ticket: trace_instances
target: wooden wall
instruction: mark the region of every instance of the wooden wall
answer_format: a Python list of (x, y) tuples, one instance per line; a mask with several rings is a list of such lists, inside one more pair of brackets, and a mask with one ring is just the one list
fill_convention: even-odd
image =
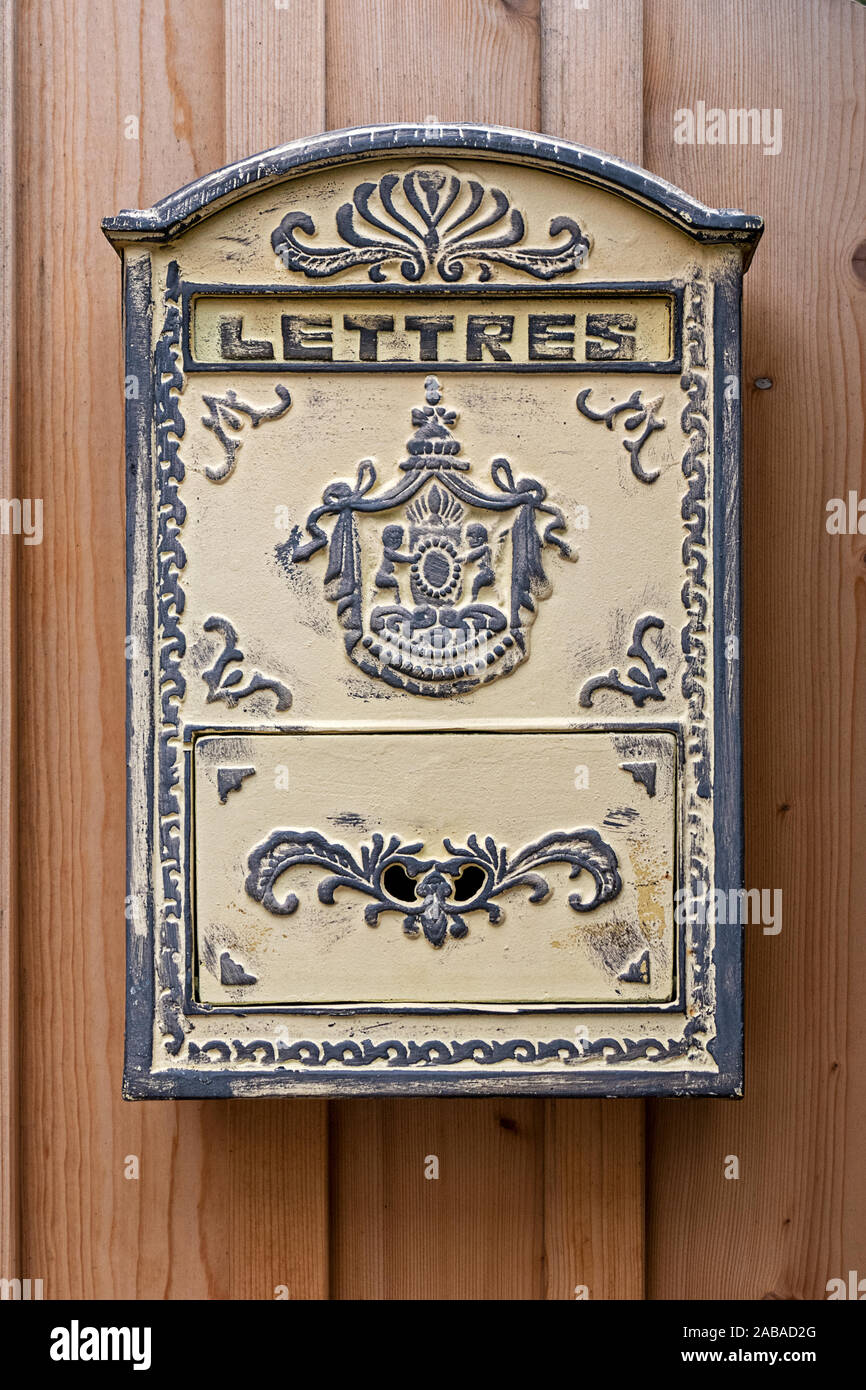
[[(183, 0), (4, 0), (0, 50), (14, 123), (0, 149), (7, 258), (0, 272), (8, 346), (0, 357), (3, 494), (45, 499), (43, 545), (0, 540), (3, 843), (17, 823), (17, 878), (0, 865), (3, 1142), (3, 1274), (44, 1279), (46, 1297), (269, 1298), (283, 1285), (292, 1298), (571, 1298), (580, 1284), (595, 1298), (822, 1298), (828, 1278), (866, 1268), (866, 928), (866, 538), (826, 534), (826, 499), (866, 491), (863, 420), (866, 343), (866, 9), (848, 0)], [(784, 890), (782, 933), (747, 929), (747, 1096), (744, 1101), (268, 1100), (125, 1104), (120, 1098), (124, 956), (124, 529), (118, 261), (98, 229), (102, 215), (151, 201), (234, 158), (324, 128), (433, 116), (546, 130), (638, 161), (711, 204), (763, 213), (768, 229), (745, 284), (745, 735), (748, 884)], [(697, 104), (781, 109), (782, 149), (675, 144), (672, 113)], [(424, 1158), (439, 1157), (440, 1180), (424, 1180)], [(724, 1179), (725, 1156), (739, 1156), (740, 1179)], [(127, 1155), (139, 1157), (139, 1178), (124, 1177)]]

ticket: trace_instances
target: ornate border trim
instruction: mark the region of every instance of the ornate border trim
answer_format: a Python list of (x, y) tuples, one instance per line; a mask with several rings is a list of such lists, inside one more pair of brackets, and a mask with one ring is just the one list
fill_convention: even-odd
[(157, 202), (150, 210), (124, 210), (102, 222), (103, 232), (118, 251), (126, 241), (168, 241), (189, 226), (258, 187), (262, 189), (301, 172), (390, 155), (423, 157), (420, 150), (448, 151), (454, 156), (506, 154), (518, 161), (573, 175), (585, 182), (606, 188), (634, 203), (650, 208), (698, 242), (741, 244), (744, 249), (744, 270), (763, 231), (763, 219), (734, 209), (711, 209), (666, 181), (633, 164), (568, 141), (514, 128), (468, 124), (454, 125), (390, 124), (357, 128), (295, 141), (237, 162), (193, 182)]
[(500, 1042), (477, 1039), (447, 1043), (437, 1039), (421, 1043), (391, 1039), (383, 1042), (344, 1040), (337, 1042), (304, 1040), (289, 1044), (278, 1040), (276, 1048), (270, 1040), (256, 1039), (247, 1043), (217, 1039), (201, 1044), (189, 1042), (189, 1061), (195, 1065), (210, 1062), (260, 1062), (269, 1065), (297, 1062), (306, 1067), (324, 1067), (333, 1062), (349, 1067), (362, 1067), (385, 1060), (389, 1067), (424, 1066), (436, 1067), (471, 1062), (484, 1066), (513, 1061), (525, 1064), (556, 1059), (573, 1064), (600, 1058), (610, 1064), (639, 1060), (666, 1061), (686, 1056), (699, 1043), (693, 1035), (698, 1029), (694, 1020), (686, 1024), (683, 1037), (666, 1041), (652, 1038), (618, 1040), (610, 1037), (574, 1042), (560, 1038), (535, 1043), (521, 1038)]
[(164, 905), (159, 920), (159, 949), (157, 959), (157, 980), (161, 991), (156, 1006), (168, 1053), (176, 1056), (184, 1040), (179, 954), (183, 937), (182, 873), (181, 856), (182, 831), (177, 750), (180, 732), (180, 704), (187, 686), (179, 664), (187, 645), (180, 623), (185, 601), (179, 575), (187, 560), (179, 537), (187, 513), (178, 493), (186, 472), (178, 450), (186, 428), (178, 398), (185, 382), (179, 364), (180, 324), (178, 263), (170, 262), (164, 299), (166, 309), (163, 326), (154, 354), (155, 402), (154, 406), (158, 489), (156, 548), (158, 582), (157, 639), (159, 654), (159, 695), (161, 714), (158, 748), (159, 857), (162, 874)]
[[(688, 398), (679, 420), (688, 440), (681, 466), (688, 488), (680, 510), (688, 532), (681, 551), (686, 574), (681, 596), (687, 618), (681, 631), (681, 645), (686, 664), (680, 687), (687, 704), (690, 720), (685, 741), (687, 760), (693, 774), (685, 808), (686, 860), (690, 891), (695, 899), (710, 887), (706, 816), (713, 794), (709, 733), (706, 720), (707, 686), (707, 662), (712, 658), (706, 629), (709, 610), (706, 577), (709, 553), (707, 480), (709, 451), (708, 381), (706, 346), (706, 282), (700, 268), (694, 274), (687, 297), (684, 328), (684, 369), (680, 383)], [(697, 1031), (708, 1032), (711, 1007), (709, 924), (705, 920), (689, 923), (692, 934), (692, 983), (686, 994), (696, 1010), (692, 1021)]]

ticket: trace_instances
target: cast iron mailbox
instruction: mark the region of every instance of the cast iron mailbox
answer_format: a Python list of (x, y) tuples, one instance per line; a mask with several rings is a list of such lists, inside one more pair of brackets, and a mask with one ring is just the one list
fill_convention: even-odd
[(715, 923), (714, 895), (742, 886), (739, 700), (740, 290), (762, 223), (737, 211), (712, 211), (642, 170), (574, 145), (496, 127), (385, 126), (325, 135), (250, 158), (190, 185), (144, 212), (123, 212), (103, 225), (123, 257), (128, 461), (128, 978), (125, 1092), (129, 1097), (364, 1093), (739, 1094), (742, 1074), (741, 929)]

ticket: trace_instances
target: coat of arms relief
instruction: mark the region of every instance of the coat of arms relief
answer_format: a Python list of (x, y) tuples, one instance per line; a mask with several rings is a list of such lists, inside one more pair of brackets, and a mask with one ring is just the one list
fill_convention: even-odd
[(335, 604), (348, 656), (366, 674), (420, 695), (436, 696), (460, 694), (509, 672), (528, 655), (529, 630), (539, 602), (551, 589), (545, 567), (545, 550), (574, 561), (576, 554), (564, 537), (565, 518), (536, 478), (516, 475), (507, 457), (496, 457), (490, 466), (490, 485), (477, 481), (453, 431), (458, 411), (444, 404), (440, 381), (431, 374), (425, 381), (426, 402), (410, 412), (414, 431), (407, 443), (407, 457), (396, 463), (393, 479), (381, 486), (372, 460), (359, 463), (354, 484), (335, 480), (325, 488), (321, 503), (307, 517), (308, 540), (299, 537), (291, 548), (293, 563), (304, 563), (326, 548), (325, 595)]

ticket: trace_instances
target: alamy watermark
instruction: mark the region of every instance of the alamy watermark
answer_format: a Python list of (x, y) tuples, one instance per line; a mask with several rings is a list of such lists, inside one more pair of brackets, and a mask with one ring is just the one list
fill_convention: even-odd
[(25, 545), (41, 545), (43, 538), (43, 500), (39, 498), (32, 499), (0, 498), (0, 535), (23, 535)]
[(856, 491), (850, 489), (846, 498), (832, 498), (827, 501), (825, 527), (829, 534), (849, 535), (866, 534), (866, 499), (860, 499)]
[(52, 1329), (49, 1356), (54, 1361), (131, 1362), (134, 1371), (147, 1370), (151, 1367), (152, 1328), (148, 1327), (131, 1326), (81, 1326), (77, 1319), (73, 1319), (68, 1327), (60, 1325)]
[(782, 889), (734, 888), (726, 889), (717, 887), (711, 893), (706, 884), (700, 882), (690, 887), (677, 889), (675, 895), (675, 917), (677, 925), (694, 924), (702, 925), (712, 920), (716, 925), (762, 925), (764, 935), (778, 935), (782, 929)]
[(44, 1279), (16, 1278), (5, 1278), (0, 1278), (0, 1301), (35, 1301), (44, 1299)]
[(700, 99), (693, 108), (679, 108), (674, 112), (673, 140), (678, 145), (762, 145), (764, 155), (778, 155), (782, 145), (782, 112), (780, 108), (729, 108), (709, 107)]
[(861, 1278), (857, 1270), (848, 1270), (847, 1275), (847, 1280), (841, 1277), (830, 1278), (825, 1286), (828, 1301), (843, 1300), (866, 1301), (866, 1278)]

